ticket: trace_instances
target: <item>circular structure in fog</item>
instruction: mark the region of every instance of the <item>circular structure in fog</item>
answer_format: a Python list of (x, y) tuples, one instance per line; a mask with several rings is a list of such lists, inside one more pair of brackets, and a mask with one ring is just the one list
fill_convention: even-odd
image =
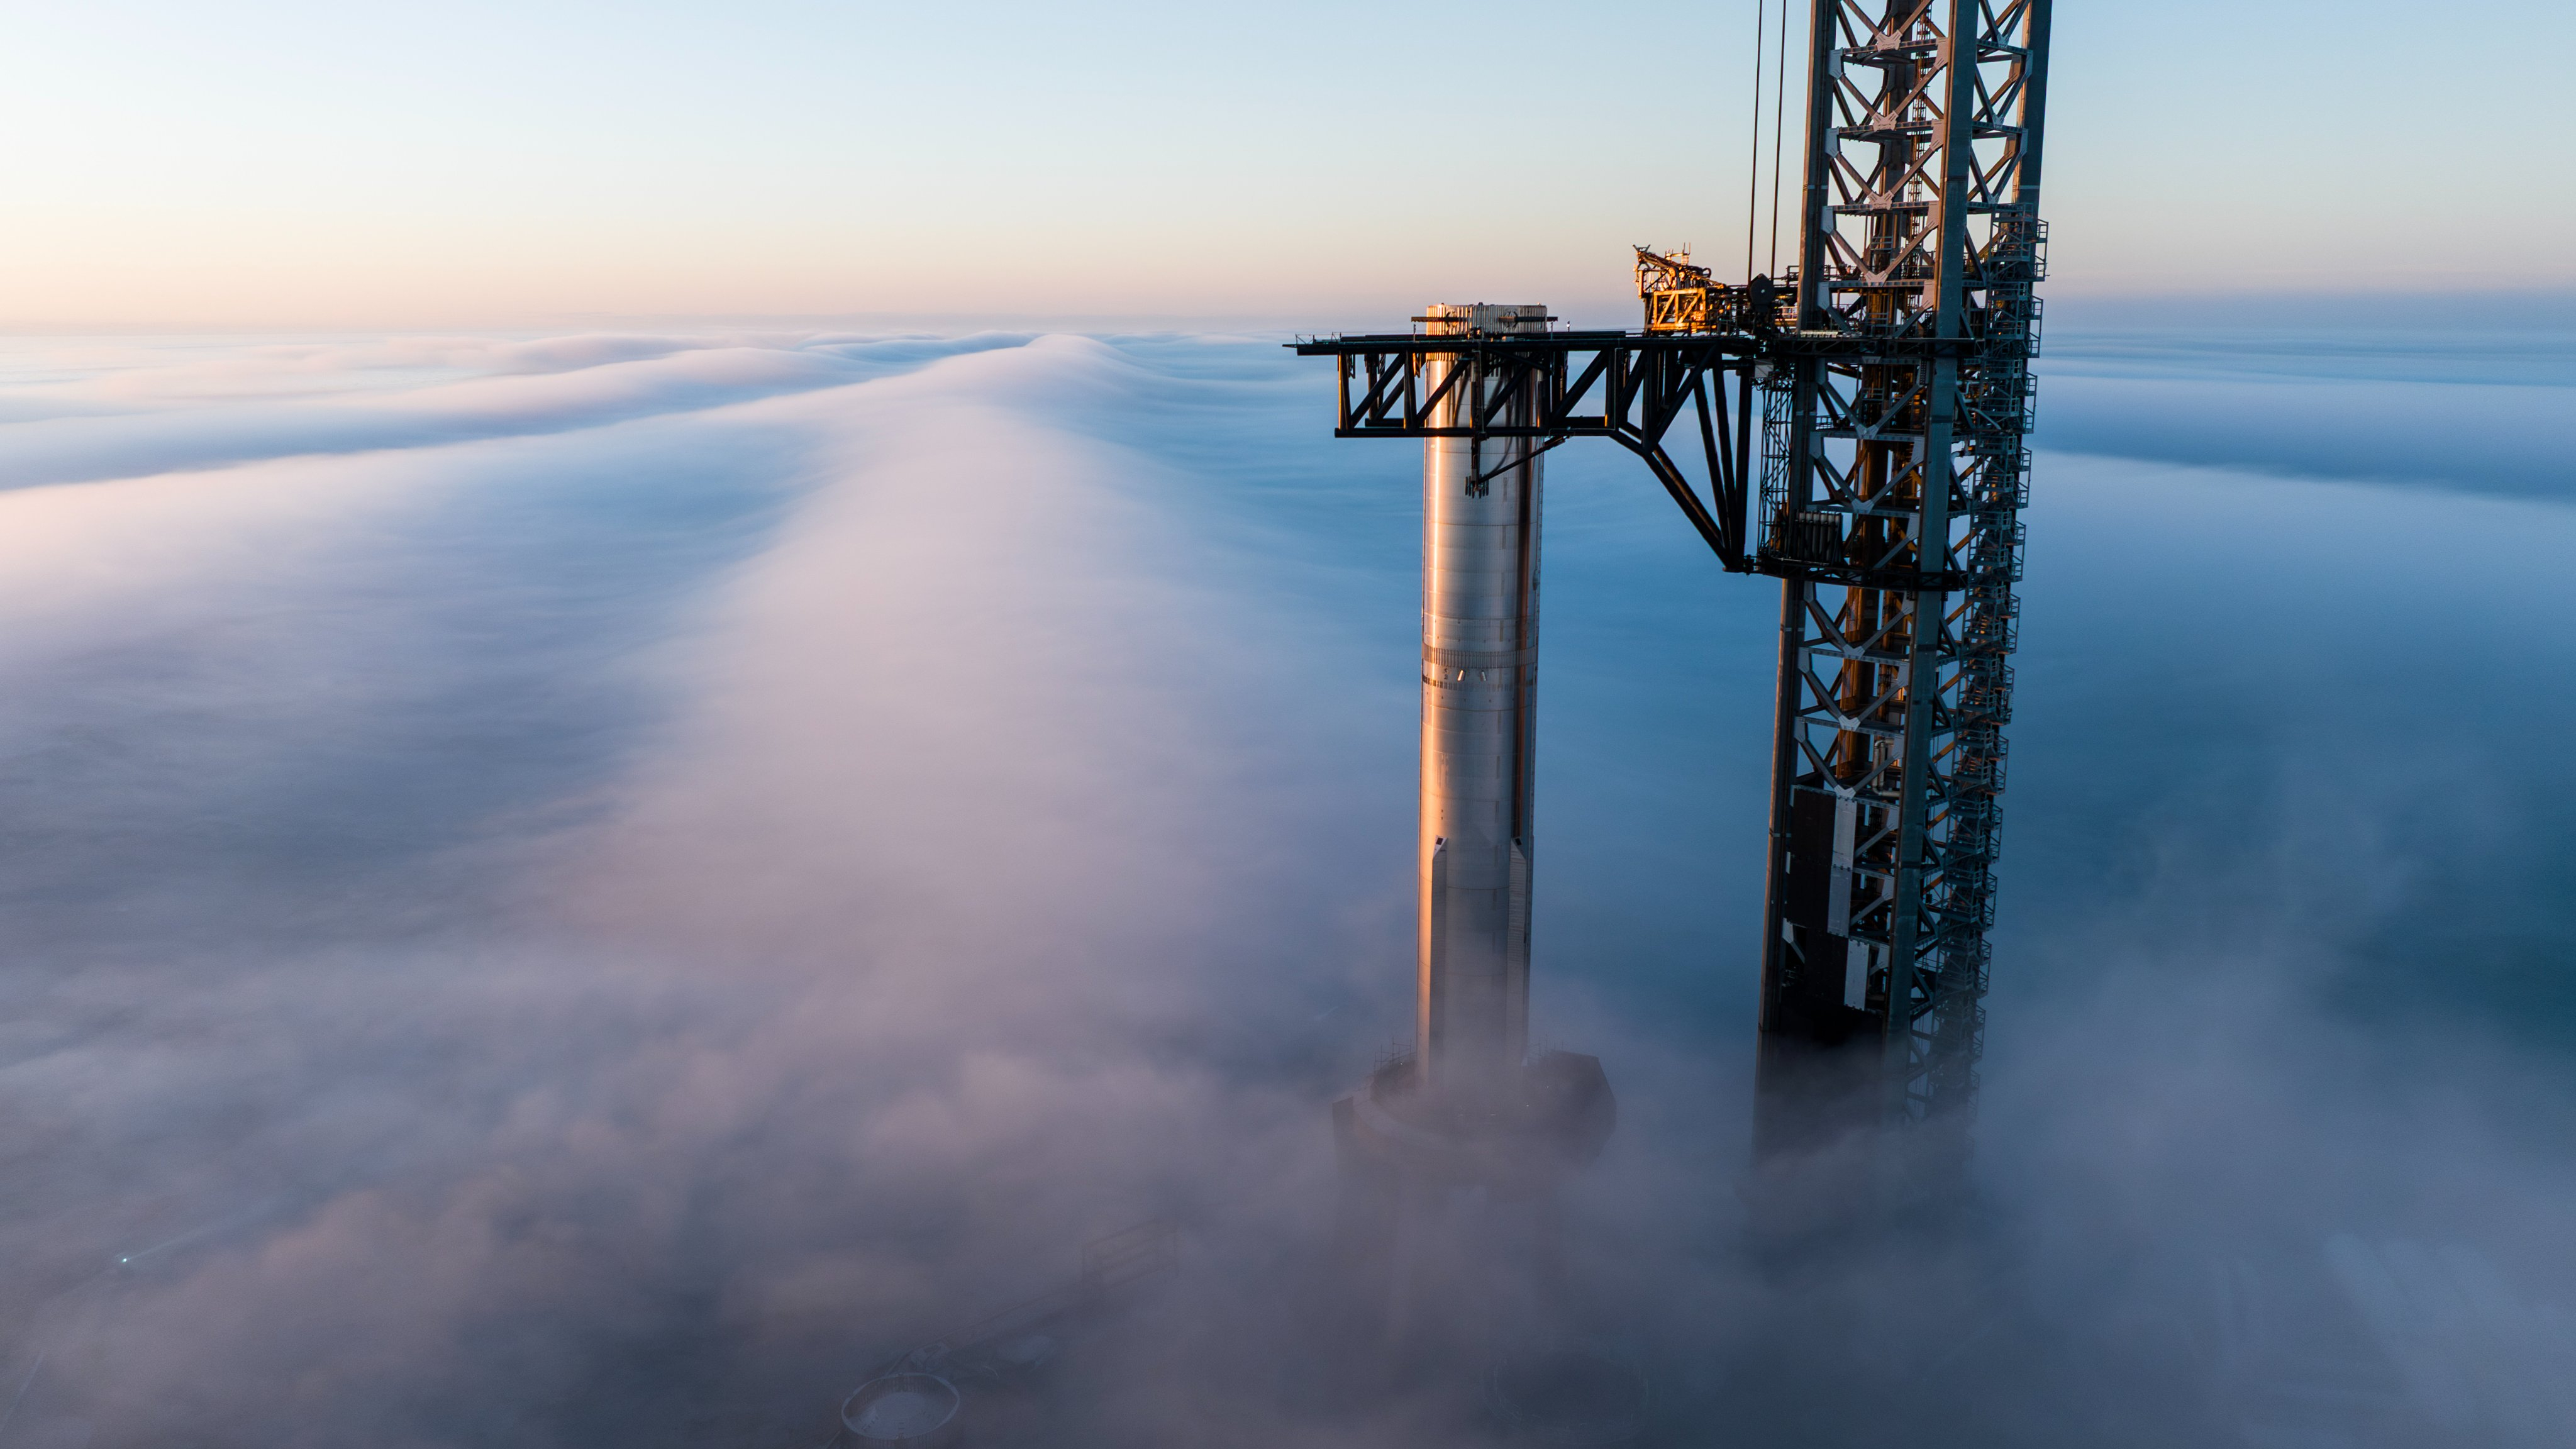
[(843, 1406), (844, 1443), (869, 1449), (943, 1449), (958, 1442), (962, 1401), (958, 1390), (944, 1378), (924, 1373), (896, 1373), (873, 1380), (855, 1391)]
[(1488, 1399), (1493, 1412), (1520, 1442), (1574, 1449), (1603, 1449), (1636, 1441), (1647, 1428), (1648, 1386), (1642, 1371), (1617, 1359), (1581, 1348), (1553, 1347), (1510, 1354), (1496, 1363), (1488, 1378)]

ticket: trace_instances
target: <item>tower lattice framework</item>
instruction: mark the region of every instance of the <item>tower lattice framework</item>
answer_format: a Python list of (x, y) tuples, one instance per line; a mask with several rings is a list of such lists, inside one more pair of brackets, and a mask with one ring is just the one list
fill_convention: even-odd
[[(1796, 336), (1833, 336), (1844, 348), (1794, 351), (1762, 377), (1762, 451), (1755, 567), (1784, 579), (1762, 986), (1763, 1073), (1766, 1096), (1794, 1096), (1819, 1049), (1876, 1050), (1882, 1070), (1859, 1073), (1880, 1111), (1903, 1120), (1944, 1116), (1972, 1102), (1978, 1081), (2016, 624), (2031, 413), (2046, 229), (2037, 214), (2048, 0), (1817, 0), (1813, 12), (1798, 272), (1788, 278)], [(1813, 1124), (1764, 1121), (1767, 1148)]]

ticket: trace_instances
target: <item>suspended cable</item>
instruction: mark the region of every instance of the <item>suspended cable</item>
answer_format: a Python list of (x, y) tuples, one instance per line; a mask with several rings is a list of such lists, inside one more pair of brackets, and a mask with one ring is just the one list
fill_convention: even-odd
[[(1753, 56), (1752, 138), (1748, 169), (1746, 275), (1752, 274), (1759, 214), (1760, 110), (1763, 77), (1760, 64), (1769, 0), (1756, 0), (1757, 27)], [(1785, 15), (1786, 0), (1782, 0)]]
[(1788, 25), (1787, 0), (1782, 0), (1783, 15), (1778, 38), (1778, 65), (1774, 90), (1775, 96), (1773, 183), (1771, 202), (1771, 231), (1768, 275), (1776, 279), (1779, 274), (1778, 254), (1779, 246), (1783, 148), (1785, 133), (1785, 75)]

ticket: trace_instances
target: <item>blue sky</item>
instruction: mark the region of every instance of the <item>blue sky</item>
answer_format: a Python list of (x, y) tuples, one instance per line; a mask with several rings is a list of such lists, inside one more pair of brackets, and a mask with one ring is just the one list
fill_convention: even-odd
[[(0, 184), (13, 201), (0, 256), (12, 279), (0, 323), (23, 328), (495, 324), (589, 316), (873, 313), (1366, 319), (1437, 295), (1524, 296), (1577, 311), (1622, 305), (1625, 244), (1692, 242), (1721, 257), (1741, 246), (1752, 3), (1639, 13), (1517, 3), (933, 6), (779, 0), (718, 5), (181, 3), (0, 6)], [(2421, 292), (2576, 286), (2576, 202), (2538, 178), (2559, 13), (2527, 0), (2421, 6), (2175, 3), (2060, 6), (2049, 170), (2057, 296), (2221, 291)]]

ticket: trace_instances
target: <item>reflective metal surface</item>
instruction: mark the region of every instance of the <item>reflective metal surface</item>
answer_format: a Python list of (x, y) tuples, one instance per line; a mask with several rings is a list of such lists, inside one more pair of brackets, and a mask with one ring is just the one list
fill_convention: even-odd
[[(1526, 1051), (1542, 467), (1528, 438), (1431, 437), (1425, 440), (1420, 811), (1417, 1061), (1426, 1088), (1481, 1096), (1517, 1073)], [(1447, 389), (1435, 409), (1453, 420), (1476, 397), (1491, 415), (1512, 419), (1536, 407), (1524, 372), (1483, 372), (1473, 356), (1434, 359), (1433, 390), (1456, 368), (1476, 372)], [(1544, 333), (1543, 306), (1432, 305), (1424, 321), (1432, 335)]]

